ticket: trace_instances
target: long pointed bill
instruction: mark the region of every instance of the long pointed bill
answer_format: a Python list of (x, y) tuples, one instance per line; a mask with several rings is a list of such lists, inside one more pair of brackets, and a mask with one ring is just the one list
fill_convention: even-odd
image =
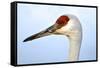
[(53, 26), (52, 26), (45, 30), (31, 36), (27, 38), (22, 42), (25, 42), (30, 41), (36, 39), (46, 36), (51, 35), (56, 29), (54, 24)]
[(23, 42), (31, 41), (32, 40), (46, 36), (50, 35), (52, 33), (50, 33), (46, 30), (44, 31), (42, 31), (29, 37), (24, 40)]

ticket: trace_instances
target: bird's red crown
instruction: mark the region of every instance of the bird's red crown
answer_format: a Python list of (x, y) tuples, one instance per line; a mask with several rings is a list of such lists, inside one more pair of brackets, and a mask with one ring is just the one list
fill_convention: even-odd
[(56, 23), (62, 26), (66, 25), (68, 23), (69, 19), (69, 17), (64, 15), (60, 16), (57, 20)]

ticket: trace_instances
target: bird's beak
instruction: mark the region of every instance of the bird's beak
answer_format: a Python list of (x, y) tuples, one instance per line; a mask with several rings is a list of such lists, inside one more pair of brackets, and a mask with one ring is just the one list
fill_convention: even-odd
[(55, 28), (54, 29), (55, 25), (54, 25), (45, 30), (33, 35), (25, 39), (23, 42), (31, 41), (32, 40), (46, 36), (50, 35), (54, 32)]

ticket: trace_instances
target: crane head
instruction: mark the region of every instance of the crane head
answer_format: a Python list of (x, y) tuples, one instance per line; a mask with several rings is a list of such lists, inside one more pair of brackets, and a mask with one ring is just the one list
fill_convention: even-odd
[(69, 37), (75, 36), (81, 33), (81, 29), (82, 31), (80, 23), (77, 17), (73, 15), (64, 15), (60, 16), (56, 21), (55, 24), (44, 30), (40, 32), (30, 36), (31, 37), (26, 38), (23, 42), (29, 41), (39, 38), (53, 34), (61, 35), (65, 35)]

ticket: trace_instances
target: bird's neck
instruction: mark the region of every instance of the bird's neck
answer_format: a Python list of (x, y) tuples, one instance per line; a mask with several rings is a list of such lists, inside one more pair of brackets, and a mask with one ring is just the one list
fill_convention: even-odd
[(82, 37), (81, 38), (81, 34), (74, 37), (71, 37), (70, 40), (69, 52), (68, 61), (78, 61), (79, 57), (80, 50)]

